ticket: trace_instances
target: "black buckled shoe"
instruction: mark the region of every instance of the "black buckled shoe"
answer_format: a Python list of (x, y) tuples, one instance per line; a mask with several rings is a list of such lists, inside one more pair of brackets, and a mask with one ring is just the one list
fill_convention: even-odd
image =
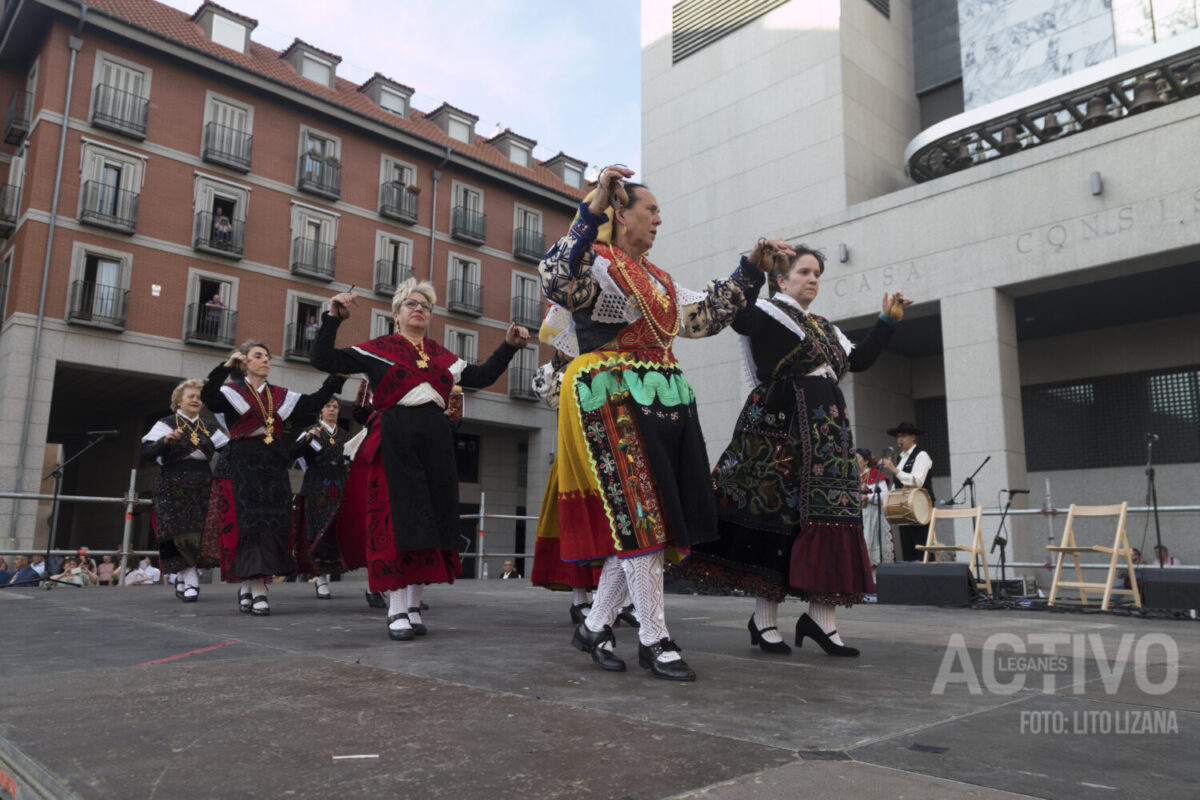
[(252, 597), (251, 614), (255, 616), (270, 616), (270, 610), (268, 598), (265, 594)]
[(693, 681), (697, 678), (695, 673), (682, 658), (668, 662), (659, 662), (659, 657), (664, 651), (681, 652), (679, 647), (670, 639), (664, 638), (649, 646), (639, 644), (639, 663), (641, 667), (651, 670), (652, 674), (656, 677), (668, 680), (681, 681)]
[(238, 598), (239, 608), (239, 612), (249, 614), (252, 610), (252, 598), (250, 592), (243, 593), (239, 592)]
[(413, 628), (405, 628), (397, 630), (390, 627), (391, 623), (400, 619), (408, 619), (408, 613), (398, 613), (387, 617), (389, 639), (396, 641), (406, 641), (414, 639), (416, 634)]
[(748, 627), (752, 646), (758, 645), (764, 652), (787, 655), (791, 653), (791, 648), (784, 641), (776, 642), (769, 642), (764, 639), (762, 634), (771, 630), (778, 630), (777, 626), (771, 626), (762, 629), (758, 629), (755, 624), (753, 615), (748, 622)]
[(183, 592), (179, 595), (182, 602), (189, 603), (193, 603), (198, 601), (198, 596), (199, 592), (198, 587), (185, 586)]
[(381, 592), (366, 591), (365, 594), (367, 605), (373, 608), (387, 608), (388, 604)]
[(591, 608), (591, 602), (585, 603), (573, 604), (570, 608), (570, 617), (573, 625), (577, 625), (582, 624)]
[[(421, 622), (413, 622), (410, 616), (410, 624), (416, 636), (427, 636), (428, 630), (425, 624)], [(408, 608), (408, 613), (411, 615), (415, 613), (419, 615), (421, 610), (419, 606)]]
[(183, 583), (176, 583), (174, 589), (174, 593), (176, 598), (182, 601), (183, 599)]
[(836, 630), (826, 634), (819, 624), (807, 614), (803, 614), (798, 620), (796, 626), (796, 637), (795, 642), (797, 647), (801, 647), (803, 639), (806, 635), (818, 644), (826, 654), (843, 657), (857, 657), (861, 652), (856, 648), (832, 642), (831, 635), (836, 633)]
[(640, 628), (640, 623), (634, 613), (634, 604), (629, 604), (621, 609), (618, 614), (616, 624), (618, 625), (623, 622), (635, 629)]
[(607, 649), (600, 646), (606, 642), (610, 642), (615, 645), (616, 640), (610, 626), (606, 626), (601, 632), (592, 632), (582, 621), (576, 628), (571, 644), (578, 650), (590, 653), (594, 663), (607, 671), (626, 671), (626, 663), (616, 656), (611, 649)]

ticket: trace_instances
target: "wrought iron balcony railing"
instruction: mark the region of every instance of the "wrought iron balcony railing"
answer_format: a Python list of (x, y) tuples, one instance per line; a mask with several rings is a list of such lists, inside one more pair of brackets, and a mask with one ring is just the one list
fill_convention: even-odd
[(215, 217), (211, 212), (201, 212), (196, 215), (195, 222), (193, 246), (196, 250), (239, 259), (243, 256), (245, 223), (241, 220), (220, 216)]
[(18, 186), (11, 185), (0, 185), (0, 238), (7, 238), (14, 231), (18, 216), (20, 191)]
[(545, 251), (545, 237), (538, 229), (516, 228), (514, 232), (514, 256), (539, 263)]
[(380, 185), (379, 198), (379, 215), (409, 223), (416, 223), (418, 216), (417, 205), (418, 193), (408, 188), (391, 182), (386, 182)]
[(452, 209), (451, 236), (459, 239), (477, 244), (483, 244), (485, 240), (486, 228), (486, 218), (484, 214), (463, 206), (457, 206)]
[(208, 345), (225, 348), (234, 346), (236, 340), (237, 312), (223, 306), (213, 305), (209, 303), (191, 303), (186, 308), (184, 341), (188, 343)]
[(458, 279), (454, 279), (449, 282), (449, 291), (447, 301), (448, 310), (476, 316), (481, 316), (483, 312), (482, 305), (482, 289), (481, 285)]
[(71, 283), (67, 321), (74, 322), (124, 328), (127, 312), (129, 291), (120, 287), (79, 280)]
[(510, 366), (508, 373), (509, 382), (508, 387), (508, 393), (510, 397), (531, 400), (539, 399), (532, 386), (534, 370), (526, 367), (516, 367)]
[(284, 348), (284, 357), (291, 360), (308, 361), (310, 357), (315, 344), (318, 327), (315, 322), (310, 326), (307, 321), (290, 323), (286, 326)]
[(330, 200), (337, 200), (340, 196), (341, 166), (339, 162), (332, 158), (318, 156), (308, 153), (300, 155), (299, 164), (299, 177), (297, 186), (300, 190), (309, 192)]
[(308, 276), (327, 281), (333, 281), (335, 272), (336, 246), (309, 239), (299, 237), (293, 240), (291, 264), (291, 270), (293, 274)]
[(394, 293), (397, 286), (412, 277), (412, 268), (411, 264), (393, 261), (389, 259), (381, 259), (376, 262), (374, 277), (374, 292), (390, 297)]
[(104, 84), (96, 85), (94, 94), (92, 124), (97, 127), (103, 128), (138, 139), (144, 139), (146, 134), (149, 104), (148, 99)]
[(202, 157), (205, 161), (222, 165), (241, 172), (247, 172), (251, 169), (252, 146), (252, 135), (236, 129), (210, 122), (205, 125), (203, 141)]
[(139, 193), (116, 189), (108, 184), (93, 180), (84, 182), (82, 189), (82, 198), (80, 214), (80, 222), (86, 223), (130, 234), (136, 230), (139, 201)]
[(511, 299), (511, 321), (519, 325), (524, 326), (535, 332), (540, 328), (542, 307), (541, 299), (518, 296)]
[(32, 95), (24, 90), (18, 90), (13, 93), (8, 106), (4, 132), (4, 142), (13, 145), (20, 145), (29, 132), (31, 121)]

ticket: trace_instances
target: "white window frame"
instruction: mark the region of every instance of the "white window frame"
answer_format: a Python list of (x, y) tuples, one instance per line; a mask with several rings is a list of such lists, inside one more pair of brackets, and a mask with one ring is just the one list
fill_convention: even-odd
[(411, 174), (411, 179), (409, 185), (418, 186), (418, 172), (415, 164), (386, 154), (382, 154), (380, 164), (379, 185), (392, 181), (389, 175), (393, 166), (399, 166), (407, 169)]
[(574, 188), (582, 188), (583, 184), (584, 170), (576, 167), (570, 164), (563, 164), (563, 182), (567, 185)]
[[(301, 77), (316, 83), (332, 88), (334, 87), (336, 76), (336, 64), (328, 59), (319, 56), (307, 51), (303, 51), (300, 55), (301, 65), (298, 71)], [(328, 78), (322, 81), (305, 74), (304, 65), (309, 62), (324, 67), (328, 70)]]
[(375, 338), (391, 333), (387, 329), (388, 324), (395, 325), (395, 321), (393, 316), (389, 310), (372, 308), (370, 323), (371, 338)]
[(452, 208), (456, 208), (462, 205), (459, 201), (462, 191), (469, 191), (479, 195), (479, 200), (478, 213), (484, 214), (485, 200), (485, 195), (483, 189), (475, 185), (460, 181), (456, 179), (452, 181)]
[[(245, 23), (213, 10), (209, 23), (211, 32), (210, 40), (217, 44), (241, 53), (248, 52), (247, 44), (250, 34)], [(240, 35), (239, 42), (236, 46), (217, 37), (234, 34), (235, 27)], [(224, 30), (218, 31), (218, 22)]]
[(280, 340), (284, 345), (284, 351), (288, 349), (289, 342), (287, 336), (287, 329), (290, 324), (301, 322), (296, 318), (299, 300), (316, 306), (318, 310), (317, 322), (320, 326), (321, 319), (320, 314), (327, 310), (328, 297), (293, 289), (286, 289), (286, 299), (285, 318)]
[(450, 296), (450, 281), (455, 280), (455, 261), (461, 261), (466, 263), (471, 267), (468, 271), (468, 282), (481, 286), (481, 259), (465, 254), (452, 251), (448, 253), (447, 264), (446, 292), (444, 306), (449, 304)]
[(511, 286), (510, 299), (513, 299), (526, 296), (517, 290), (524, 283), (529, 283), (533, 284), (533, 292), (528, 299), (540, 300), (541, 287), (540, 286), (540, 280), (536, 273), (514, 269), (511, 274)]
[(543, 215), (541, 210), (531, 206), (527, 206), (519, 203), (515, 203), (513, 214), (513, 231), (517, 230), (520, 226), (522, 212), (533, 215), (537, 221), (537, 231), (542, 234), (544, 220)]
[(143, 77), (143, 99), (149, 101), (151, 97), (152, 68), (137, 62), (115, 55), (103, 50), (97, 49), (95, 53), (94, 65), (89, 100), (88, 118), (89, 124), (93, 118), (96, 93), (94, 89), (101, 84), (104, 61), (130, 70), (140, 72)]
[[(532, 166), (532, 148), (514, 141), (509, 143), (509, 160), (518, 165), (527, 168)], [(518, 153), (523, 158), (518, 158)]]
[[(403, 117), (407, 117), (409, 103), (408, 98), (403, 94), (386, 86), (381, 85), (378, 87), (379, 95), (379, 107), (389, 112)], [(384, 98), (389, 98), (394, 100), (398, 100), (401, 107), (399, 111), (384, 104)]]
[(126, 291), (130, 290), (133, 256), (131, 252), (117, 250), (98, 245), (77, 241), (73, 243), (70, 272), (62, 319), (67, 320), (71, 310), (71, 298), (70, 287), (74, 282), (84, 280), (87, 256), (97, 256), (110, 259), (118, 262), (120, 271), (117, 285), (120, 290)]
[[(117, 163), (136, 180), (122, 181), (123, 190), (129, 191), (129, 185), (136, 185), (139, 195), (144, 187), (146, 162), (149, 160), (147, 155), (128, 150), (86, 137), (81, 137), (80, 162), (80, 174), (81, 182), (100, 179), (100, 170), (105, 162)], [(80, 192), (79, 206), (81, 210), (85, 193)]]
[(207, 90), (205, 97), (204, 115), (201, 130), (201, 141), (203, 146), (204, 129), (208, 123), (215, 121), (214, 117), (215, 103), (221, 103), (241, 110), (246, 113), (246, 129), (243, 133), (253, 136), (254, 112), (254, 106), (216, 92), (212, 90)]
[(320, 242), (336, 246), (339, 219), (341, 214), (333, 212), (295, 200), (291, 200), (291, 233), (289, 241), (289, 262), (291, 257), (291, 243), (306, 231), (307, 223), (312, 220), (320, 223), (322, 232)]
[[(469, 144), (473, 143), (474, 123), (468, 119), (452, 113), (449, 113), (447, 117), (446, 130), (446, 135), (454, 140)], [(467, 133), (465, 138), (461, 138), (454, 134), (454, 125), (456, 123), (466, 128)]]
[[(461, 359), (467, 360), (469, 364), (472, 359), (478, 364), (479, 354), (478, 350), (479, 342), (479, 336), (478, 331), (471, 329), (446, 324), (443, 335), (443, 342), (445, 347)], [(454, 339), (460, 336), (470, 341), (474, 352), (469, 356), (465, 356), (454, 349)]]
[(298, 143), (296, 175), (297, 181), (300, 176), (300, 157), (308, 152), (305, 146), (308, 138), (316, 138), (324, 140), (330, 143), (332, 152), (325, 152), (325, 158), (336, 158), (340, 164), (342, 148), (342, 141), (341, 137), (308, 125), (301, 125)]
[(247, 218), (248, 205), (251, 187), (197, 171), (195, 171), (195, 185), (193, 203), (193, 217), (202, 211), (210, 211), (213, 199), (217, 197), (233, 201), (235, 210), (232, 220), (244, 222)]

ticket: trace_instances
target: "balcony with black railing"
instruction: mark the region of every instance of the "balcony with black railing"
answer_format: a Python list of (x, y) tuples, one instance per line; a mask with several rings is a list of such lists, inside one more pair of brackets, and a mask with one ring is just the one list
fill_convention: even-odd
[(533, 368), (511, 366), (508, 370), (508, 393), (510, 397), (529, 400), (535, 400), (539, 399), (532, 386), (534, 372)]
[(237, 312), (222, 305), (215, 305), (210, 302), (189, 304), (186, 308), (184, 341), (191, 344), (208, 345), (223, 348), (234, 346), (236, 338)]
[(526, 327), (535, 332), (540, 328), (542, 307), (541, 299), (518, 296), (511, 299), (511, 321), (519, 325)]
[(31, 120), (32, 94), (23, 90), (16, 90), (9, 101), (4, 131), (4, 142), (13, 145), (20, 145), (29, 132)]
[(284, 348), (284, 359), (308, 362), (316, 341), (318, 326), (315, 321), (310, 324), (306, 322), (293, 322), (286, 325)]
[(299, 237), (293, 240), (292, 247), (291, 270), (293, 274), (311, 277), (326, 281), (333, 281), (335, 272), (336, 246), (310, 239)]
[(20, 192), (19, 187), (12, 185), (0, 185), (0, 238), (8, 238), (15, 228), (19, 210), (19, 200)]
[(482, 289), (481, 285), (460, 279), (451, 279), (449, 283), (449, 291), (447, 301), (447, 309), (453, 311), (474, 316), (482, 316)]
[(339, 162), (331, 157), (320, 156), (310, 153), (300, 155), (299, 164), (299, 175), (297, 188), (330, 200), (337, 200), (340, 196), (341, 167)]
[(96, 127), (107, 129), (140, 140), (146, 137), (149, 103), (147, 98), (103, 84), (95, 86), (93, 102), (92, 124)]
[(251, 167), (252, 145), (252, 135), (236, 129), (210, 122), (205, 125), (203, 140), (202, 158), (206, 161), (224, 166), (242, 172), (248, 172)]
[(80, 222), (132, 234), (136, 229), (139, 200), (138, 193), (113, 188), (111, 185), (97, 181), (85, 181), (82, 187), (82, 198), (80, 212)]
[(515, 228), (514, 233), (514, 256), (539, 263), (545, 251), (545, 237), (540, 230), (524, 228)]
[(79, 280), (71, 283), (69, 301), (68, 322), (94, 325), (104, 327), (124, 329), (127, 311), (129, 291), (120, 287)]
[(374, 292), (390, 297), (394, 293), (397, 286), (412, 277), (413, 273), (411, 264), (385, 259), (376, 261), (374, 279)]
[(409, 223), (416, 223), (418, 216), (417, 207), (418, 193), (408, 187), (391, 182), (386, 182), (380, 185), (379, 200), (379, 215)]
[(485, 243), (486, 225), (486, 218), (484, 214), (464, 206), (457, 206), (452, 209), (451, 236), (461, 240), (477, 244)]
[(223, 215), (214, 216), (211, 212), (201, 212), (196, 215), (195, 222), (193, 246), (195, 250), (238, 259), (243, 257), (245, 223), (241, 220), (229, 218)]

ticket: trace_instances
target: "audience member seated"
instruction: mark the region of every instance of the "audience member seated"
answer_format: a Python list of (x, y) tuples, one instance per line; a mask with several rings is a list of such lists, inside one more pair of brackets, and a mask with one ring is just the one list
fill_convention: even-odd
[(129, 586), (134, 585), (154, 584), (159, 582), (161, 578), (161, 572), (154, 564), (152, 558), (147, 557), (139, 561), (138, 568), (128, 573), (125, 580), (125, 585)]
[(41, 577), (31, 563), (29, 557), (22, 555), (18, 555), (14, 557), (15, 571), (9, 581), (10, 585), (26, 585), (32, 587), (38, 585)]
[(1182, 565), (1181, 560), (1175, 557), (1170, 556), (1168, 549), (1165, 545), (1157, 545), (1154, 550), (1155, 558), (1153, 565), (1157, 567), (1162, 565), (1173, 566), (1178, 566)]
[(3, 556), (0, 556), (0, 585), (7, 584), (12, 577), (12, 573), (8, 569), (7, 563)]
[(97, 568), (97, 579), (99, 584), (104, 585), (109, 584), (117, 570), (117, 565), (114, 561), (112, 555), (105, 555)]

